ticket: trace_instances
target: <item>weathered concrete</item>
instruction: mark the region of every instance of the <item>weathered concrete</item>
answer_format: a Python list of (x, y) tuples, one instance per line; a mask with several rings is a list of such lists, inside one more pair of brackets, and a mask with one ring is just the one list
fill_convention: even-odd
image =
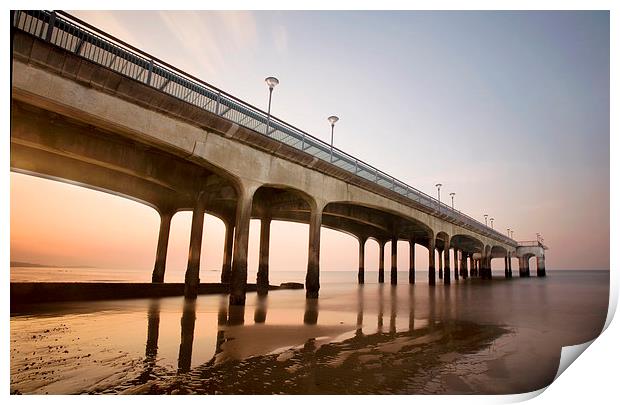
[(456, 248), (453, 249), (454, 265), (454, 278), (456, 282), (457, 280), (458, 282), (460, 273), (458, 255), (458, 249)]
[(358, 283), (360, 284), (364, 284), (365, 280), (365, 246), (367, 239), (368, 238), (362, 237), (360, 238), (359, 239), (359, 250), (358, 254), (359, 254), (358, 260), (359, 264), (358, 269)]
[(398, 239), (394, 237), (391, 241), (391, 262), (390, 281), (392, 285), (396, 285), (397, 283), (397, 245)]
[(192, 216), (190, 239), (187, 269), (185, 275), (185, 298), (195, 298), (197, 294), (199, 283), (200, 285), (199, 273), (202, 239), (206, 199), (205, 195), (202, 191), (197, 197)]
[(428, 263), (429, 261), (428, 272), (428, 281), (429, 285), (435, 285), (435, 239), (431, 238), (429, 242), (428, 253), (429, 251), (429, 258)]
[(222, 283), (230, 283), (232, 268), (232, 253), (234, 238), (234, 226), (231, 222), (226, 222), (225, 225), (226, 226), (223, 259), (222, 265), (221, 280)]
[(380, 240), (379, 245), (379, 261), (378, 278), (378, 282), (380, 283), (384, 283), (385, 275), (384, 276), (385, 271), (384, 266), (385, 268), (385, 246), (386, 242)]
[(409, 244), (409, 283), (411, 284), (415, 284), (416, 275), (415, 274), (415, 241), (410, 239)]
[(450, 252), (449, 248), (445, 248), (443, 252), (444, 254), (444, 284), (448, 285), (451, 283), (450, 266)]
[(259, 260), (257, 276), (258, 295), (264, 295), (268, 293), (269, 279), (269, 252), (270, 230), (271, 218), (261, 218), (261, 224), (259, 246)]
[(163, 283), (164, 281), (165, 270), (171, 221), (173, 214), (172, 210), (167, 210), (160, 213), (160, 225), (158, 241), (154, 268), (152, 276), (152, 283)]
[(322, 214), (322, 206), (316, 206), (312, 208), (310, 219), (309, 234), (308, 265), (306, 279), (306, 298), (318, 298), (318, 295), (320, 287), (319, 276), (320, 234)]

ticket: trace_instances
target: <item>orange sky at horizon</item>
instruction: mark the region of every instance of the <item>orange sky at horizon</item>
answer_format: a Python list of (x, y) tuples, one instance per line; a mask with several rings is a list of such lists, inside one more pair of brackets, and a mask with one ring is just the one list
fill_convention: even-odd
[[(90, 266), (109, 269), (139, 269), (150, 273), (153, 267), (159, 227), (159, 216), (154, 209), (132, 200), (74, 185), (23, 174), (12, 172), (10, 184), (11, 218), (11, 261), (16, 261), (59, 266)], [(308, 225), (273, 220), (270, 245), (270, 271), (305, 271), (307, 257)], [(356, 272), (358, 241), (350, 235), (323, 228), (321, 244), (321, 271), (344, 270)], [(167, 262), (166, 281), (182, 283), (187, 261), (191, 220), (191, 211), (178, 212), (172, 220)], [(201, 271), (221, 269), (225, 227), (219, 218), (206, 214), (203, 235)], [(248, 265), (248, 281), (254, 279), (258, 263), (258, 247), (260, 220), (251, 220)], [(366, 269), (372, 271), (378, 268), (378, 243), (369, 240), (366, 247)], [(408, 269), (408, 243), (400, 240), (398, 250), (398, 267), (400, 271)], [(423, 270), (428, 266), (427, 249), (416, 245), (416, 269)], [(493, 260), (493, 269), (503, 269), (503, 260)], [(386, 246), (386, 270), (390, 267), (389, 242)], [(533, 258), (530, 265), (535, 270), (535, 262)]]

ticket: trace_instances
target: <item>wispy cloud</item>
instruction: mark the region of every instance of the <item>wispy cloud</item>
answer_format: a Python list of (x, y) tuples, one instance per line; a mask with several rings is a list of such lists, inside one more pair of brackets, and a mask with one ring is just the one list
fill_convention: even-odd
[(186, 59), (182, 62), (189, 71), (200, 76), (206, 75), (211, 76), (224, 69), (227, 58), (226, 54), (232, 52), (239, 52), (247, 48), (252, 48), (256, 40), (256, 24), (254, 16), (249, 12), (234, 12), (160, 11), (158, 15), (166, 29), (174, 39), (170, 42), (183, 49), (185, 55), (192, 55), (192, 59)]

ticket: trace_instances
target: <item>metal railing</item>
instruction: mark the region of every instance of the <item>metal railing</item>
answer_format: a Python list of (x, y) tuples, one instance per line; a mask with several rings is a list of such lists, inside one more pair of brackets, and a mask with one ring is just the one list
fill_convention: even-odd
[(546, 250), (548, 250), (548, 247), (541, 242), (539, 241), (519, 241), (517, 242), (519, 247), (540, 247)]
[(331, 149), (329, 144), (271, 115), (268, 122), (267, 113), (130, 45), (62, 11), (53, 12), (37, 10), (33, 11), (14, 11), (13, 16), (13, 27), (35, 36), (63, 49), (188, 103), (302, 151), (403, 196), (420, 205), (433, 215), (448, 221), (509, 244), (516, 245), (515, 241), (470, 217), (376, 168), (336, 148)]

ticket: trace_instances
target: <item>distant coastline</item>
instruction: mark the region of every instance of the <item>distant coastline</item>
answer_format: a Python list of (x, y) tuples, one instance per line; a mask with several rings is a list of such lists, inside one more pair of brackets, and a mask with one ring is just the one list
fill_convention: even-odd
[(97, 268), (94, 266), (62, 266), (43, 264), (32, 263), (15, 261), (11, 261), (10, 263), (10, 267), (23, 267), (44, 268)]

